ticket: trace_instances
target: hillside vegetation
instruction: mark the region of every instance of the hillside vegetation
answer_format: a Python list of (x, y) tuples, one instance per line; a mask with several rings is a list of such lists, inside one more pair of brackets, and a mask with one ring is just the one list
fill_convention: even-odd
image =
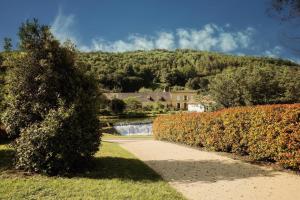
[[(258, 68), (268, 66), (272, 67), (276, 70), (280, 68), (288, 68), (291, 70), (297, 70), (298, 65), (292, 62), (285, 60), (262, 57), (236, 56), (228, 55), (217, 53), (189, 50), (179, 50), (173, 51), (157, 50), (151, 51), (140, 51), (120, 53), (107, 53), (103, 52), (83, 53), (79, 53), (79, 60), (87, 63), (87, 70), (97, 74), (100, 83), (105, 87), (109, 89), (114, 89), (122, 91), (135, 91), (142, 87), (151, 87), (153, 88), (167, 86), (188, 86), (197, 89), (207, 85), (211, 78), (225, 69), (231, 67), (248, 67), (253, 66)], [(199, 82), (199, 85), (192, 83)], [(128, 86), (126, 83), (132, 83)], [(128, 87), (132, 85), (136, 87)]]
[(93, 53), (80, 53), (78, 57), (78, 62), (80, 66), (85, 66), (85, 70), (97, 76), (97, 79), (102, 88), (122, 92), (133, 92), (137, 91), (141, 88), (161, 89), (168, 88), (187, 88), (197, 90), (205, 94), (209, 93), (213, 95), (217, 101), (225, 107), (249, 105), (281, 103), (290, 103), (299, 102), (300, 90), (300, 68), (298, 64), (286, 60), (261, 57), (239, 56), (226, 55), (218, 53), (206, 52), (191, 50), (178, 50), (174, 51), (158, 50), (140, 51), (120, 53), (95, 52)]
[(204, 94), (212, 94), (216, 101), (225, 107), (251, 105), (281, 103), (294, 103), (300, 101), (300, 65), (286, 60), (263, 57), (239, 56), (227, 55), (219, 53), (207, 52), (192, 50), (177, 50), (173, 51), (161, 50), (153, 50), (151, 51), (139, 51), (119, 53), (99, 52), (78, 52), (76, 65), (82, 68), (89, 74), (95, 75), (100, 87), (105, 90), (121, 92), (135, 92), (143, 88), (148, 88), (153, 90), (174, 89), (183, 89), (185, 88), (197, 90)]

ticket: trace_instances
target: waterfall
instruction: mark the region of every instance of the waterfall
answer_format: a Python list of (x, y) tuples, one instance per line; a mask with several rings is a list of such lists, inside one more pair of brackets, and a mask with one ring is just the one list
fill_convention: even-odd
[(123, 135), (152, 135), (152, 123), (134, 123), (130, 124), (122, 124), (114, 125), (115, 130), (120, 134)]

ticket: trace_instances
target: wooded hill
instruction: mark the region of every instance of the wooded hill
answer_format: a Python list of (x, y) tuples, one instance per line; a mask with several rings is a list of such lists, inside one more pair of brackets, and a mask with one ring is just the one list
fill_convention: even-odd
[(277, 71), (286, 70), (299, 71), (299, 65), (290, 61), (263, 57), (237, 56), (228, 55), (217, 53), (189, 50), (177, 50), (173, 51), (161, 50), (154, 50), (150, 51), (140, 51), (120, 53), (95, 52), (93, 53), (79, 53), (79, 60), (87, 64), (87, 70), (96, 75), (100, 83), (105, 88), (112, 90), (125, 92), (136, 91), (143, 87), (155, 89), (173, 86), (185, 86), (191, 89), (206, 89), (208, 84), (215, 75), (221, 73), (225, 68), (248, 67), (252, 67), (256, 68), (269, 67)]

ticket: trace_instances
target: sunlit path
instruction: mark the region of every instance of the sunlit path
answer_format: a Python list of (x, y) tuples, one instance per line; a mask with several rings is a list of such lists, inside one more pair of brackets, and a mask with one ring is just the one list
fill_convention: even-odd
[(284, 172), (276, 171), (266, 167), (262, 167), (246, 163), (223, 156), (216, 153), (202, 151), (170, 143), (151, 140), (134, 140), (109, 140), (119, 144), (124, 148), (131, 152), (160, 174), (174, 187), (188, 198), (205, 200), (216, 199), (248, 199), (263, 200), (268, 199), (277, 200), (289, 200), (300, 199), (300, 176)]

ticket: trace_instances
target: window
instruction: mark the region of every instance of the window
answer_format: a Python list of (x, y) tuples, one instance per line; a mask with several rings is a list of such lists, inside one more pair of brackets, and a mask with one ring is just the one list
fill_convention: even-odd
[(185, 95), (184, 98), (185, 101), (188, 100), (188, 96)]
[(178, 95), (176, 99), (178, 100), (176, 101), (180, 101), (180, 96)]
[(177, 103), (177, 109), (180, 109), (180, 103)]
[(186, 111), (187, 107), (187, 103), (184, 103), (184, 108)]

